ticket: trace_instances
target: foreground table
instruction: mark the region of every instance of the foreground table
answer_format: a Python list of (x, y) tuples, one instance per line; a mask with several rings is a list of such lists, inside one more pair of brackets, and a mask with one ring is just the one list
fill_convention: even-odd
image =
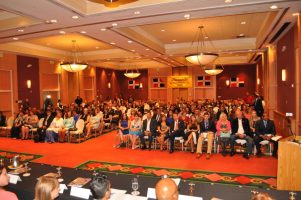
[[(256, 188), (217, 184), (199, 182), (195, 182), (195, 190), (193, 193), (194, 196), (198, 196), (203, 198), (204, 200), (208, 200), (214, 197), (226, 200), (229, 199), (251, 199), (251, 191), (254, 190), (261, 192), (266, 192), (270, 194), (275, 198), (280, 200), (284, 199), (288, 199), (289, 195), (287, 191), (268, 190), (258, 189)], [(31, 176), (27, 177), (20, 176), (22, 180), (15, 185), (10, 183), (6, 188), (6, 189), (13, 192), (17, 194), (18, 198), (21, 200), (30, 200), (34, 199), (34, 188), (37, 181), (37, 178), (50, 172), (56, 173), (57, 166), (53, 166), (40, 164), (36, 163), (29, 163), (29, 167), (33, 170), (30, 170)], [(117, 189), (126, 190), (128, 194), (132, 191), (131, 186), (131, 180), (136, 176), (123, 174), (113, 173), (105, 173), (108, 177), (111, 182), (113, 188)], [(67, 185), (73, 180), (78, 177), (92, 177), (92, 171), (74, 169), (72, 168), (62, 168), (62, 178), (64, 179), (63, 183)], [(154, 177), (138, 176), (139, 186), (140, 196), (147, 196), (147, 188), (154, 188), (160, 177)], [(181, 180), (179, 187), (180, 194), (189, 195), (189, 185), (190, 181)], [(70, 186), (67, 191), (66, 189), (64, 193), (59, 195), (58, 200), (79, 200), (80, 198), (70, 196)], [(89, 183), (84, 186), (84, 188), (89, 188)], [(301, 197), (301, 194), (299, 193), (297, 197)], [(89, 199), (92, 199), (91, 195)]]

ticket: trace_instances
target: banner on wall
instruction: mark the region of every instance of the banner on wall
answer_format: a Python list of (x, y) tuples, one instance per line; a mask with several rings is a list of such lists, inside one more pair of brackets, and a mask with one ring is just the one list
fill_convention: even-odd
[(192, 77), (190, 76), (169, 76), (167, 80), (168, 88), (188, 88), (192, 87)]

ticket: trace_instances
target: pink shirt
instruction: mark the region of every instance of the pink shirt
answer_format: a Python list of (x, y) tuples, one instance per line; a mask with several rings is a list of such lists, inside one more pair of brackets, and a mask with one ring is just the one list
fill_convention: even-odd
[(11, 200), (18, 200), (17, 196), (13, 193), (8, 191), (6, 191), (2, 189), (0, 189), (0, 199)]
[[(219, 120), (216, 125), (216, 131), (217, 129), (216, 134), (218, 137), (220, 135), (221, 127), (220, 129), (221, 124), (220, 120)], [(230, 121), (227, 121), (226, 125), (227, 127), (227, 129), (231, 130), (231, 125)]]

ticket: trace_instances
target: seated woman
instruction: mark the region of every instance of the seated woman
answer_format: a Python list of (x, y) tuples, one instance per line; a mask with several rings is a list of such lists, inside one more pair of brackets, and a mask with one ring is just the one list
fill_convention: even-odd
[(260, 120), (261, 118), (257, 116), (257, 114), (255, 110), (252, 110), (250, 120), (249, 118), (250, 127), (250, 131), (253, 138), (256, 133), (255, 126), (256, 128), (256, 122)]
[(83, 112), (82, 113), (79, 118), (80, 119), (84, 120), (85, 127), (85, 129), (87, 125), (90, 121), (90, 116), (88, 108), (84, 108)]
[(231, 124), (229, 120), (228, 121), (227, 116), (225, 113), (221, 113), (220, 115), (220, 119), (218, 121), (216, 125), (216, 134), (219, 138), (219, 140), (222, 150), (222, 155), (225, 156), (226, 156), (227, 152), (226, 151), (226, 147), (230, 144), (231, 128)]
[(58, 181), (57, 178), (53, 177), (45, 176), (43, 176), (39, 178), (37, 183), (35, 187), (35, 196), (34, 200), (52, 200), (56, 199), (59, 195), (59, 188), (60, 186)]
[(71, 111), (69, 111), (65, 113), (63, 121), (63, 128), (58, 131), (59, 141), (60, 142), (64, 142), (65, 140), (66, 132), (70, 129), (75, 127), (75, 123), (74, 118)]
[(58, 133), (64, 126), (62, 115), (62, 112), (59, 110), (57, 110), (56, 113), (57, 113), (55, 118), (52, 121), (49, 127), (46, 131), (46, 133), (45, 142), (52, 143), (53, 143), (58, 140)]
[(142, 121), (138, 114), (139, 113), (135, 113), (134, 115), (134, 119), (131, 121), (130, 122), (130, 127), (129, 125), (130, 129), (129, 130), (130, 138), (132, 145), (132, 149), (135, 149), (136, 147), (136, 142), (137, 138), (141, 133), (142, 125)]
[(187, 130), (186, 135), (187, 139), (188, 138), (184, 145), (187, 146), (189, 142), (190, 143), (191, 151), (191, 153), (194, 153), (194, 146), (197, 142), (197, 135), (200, 129), (200, 125), (198, 124), (195, 116), (193, 115), (192, 115), (186, 130)]
[(28, 138), (29, 133), (30, 129), (35, 128), (39, 127), (38, 126), (38, 124), (39, 120), (37, 115), (31, 110), (30, 109), (29, 114), (26, 118), (24, 124), (21, 128), (22, 137), (20, 138), (23, 140), (27, 140)]
[(167, 137), (167, 135), (169, 131), (169, 126), (167, 124), (167, 120), (166, 122), (167, 118), (163, 115), (162, 115), (160, 124), (159, 125), (157, 129), (158, 129), (158, 133), (157, 140), (159, 142), (160, 146), (160, 150), (163, 151), (163, 146), (165, 143), (165, 141)]
[(18, 200), (17, 196), (14, 193), (4, 190), (3, 187), (9, 184), (9, 179), (6, 168), (5, 169), (4, 165), (0, 165), (0, 199), (3, 200)]
[(22, 111), (21, 110), (14, 121), (13, 126), (11, 129), (11, 138), (15, 139), (19, 139), (20, 137), (21, 127), (23, 126), (24, 122), (24, 112)]
[(100, 118), (96, 113), (94, 109), (92, 112), (92, 114), (89, 119), (89, 123), (86, 126), (86, 130), (87, 130), (86, 134), (86, 138), (89, 138), (91, 133), (91, 130), (94, 129), (98, 129), (100, 125)]
[(119, 122), (119, 127), (118, 125), (119, 130), (117, 130), (117, 137), (118, 137), (117, 139), (119, 144), (115, 146), (118, 148), (123, 147), (124, 147), (127, 140), (128, 140), (129, 136), (129, 122), (126, 114), (124, 113), (123, 113), (120, 121)]

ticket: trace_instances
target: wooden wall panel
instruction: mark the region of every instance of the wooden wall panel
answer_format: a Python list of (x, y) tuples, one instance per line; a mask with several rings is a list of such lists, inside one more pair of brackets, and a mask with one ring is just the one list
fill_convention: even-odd
[(41, 76), (41, 80), (40, 85), (41, 83), (41, 89), (42, 91), (49, 90), (59, 90), (59, 74), (42, 74)]

